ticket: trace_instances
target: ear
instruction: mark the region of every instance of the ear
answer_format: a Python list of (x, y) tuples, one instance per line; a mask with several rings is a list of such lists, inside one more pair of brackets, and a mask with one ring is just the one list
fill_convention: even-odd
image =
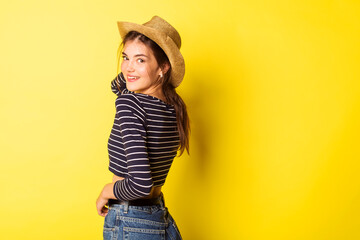
[(163, 75), (165, 75), (169, 69), (170, 67), (169, 63), (164, 63), (161, 68)]

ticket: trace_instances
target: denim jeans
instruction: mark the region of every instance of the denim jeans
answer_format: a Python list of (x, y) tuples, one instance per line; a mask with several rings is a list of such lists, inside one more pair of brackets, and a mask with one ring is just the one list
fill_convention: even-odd
[(181, 240), (182, 238), (175, 222), (164, 202), (163, 194), (161, 194), (161, 200), (160, 204), (148, 206), (134, 206), (128, 205), (128, 201), (123, 204), (113, 204), (109, 206), (109, 210), (104, 220), (103, 235), (104, 240), (171, 240)]

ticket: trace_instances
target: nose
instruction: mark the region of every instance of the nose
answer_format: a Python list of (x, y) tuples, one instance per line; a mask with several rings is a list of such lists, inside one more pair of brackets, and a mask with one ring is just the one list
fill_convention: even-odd
[(130, 72), (134, 71), (133, 62), (134, 61), (128, 61), (126, 68), (127, 71)]

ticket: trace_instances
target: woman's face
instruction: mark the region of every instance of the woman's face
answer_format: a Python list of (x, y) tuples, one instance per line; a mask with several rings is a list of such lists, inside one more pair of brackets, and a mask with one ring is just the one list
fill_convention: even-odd
[(138, 40), (132, 40), (125, 43), (123, 52), (122, 57), (121, 70), (126, 80), (126, 85), (128, 90), (133, 91), (137, 93), (151, 94), (157, 91), (153, 85), (159, 76), (162, 72), (153, 54), (152, 50), (140, 41)]

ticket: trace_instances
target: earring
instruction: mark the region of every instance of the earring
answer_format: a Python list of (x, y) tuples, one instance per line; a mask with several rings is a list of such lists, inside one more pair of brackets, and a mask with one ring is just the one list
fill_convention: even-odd
[(162, 72), (160, 75), (160, 78), (164, 77), (163, 76)]

